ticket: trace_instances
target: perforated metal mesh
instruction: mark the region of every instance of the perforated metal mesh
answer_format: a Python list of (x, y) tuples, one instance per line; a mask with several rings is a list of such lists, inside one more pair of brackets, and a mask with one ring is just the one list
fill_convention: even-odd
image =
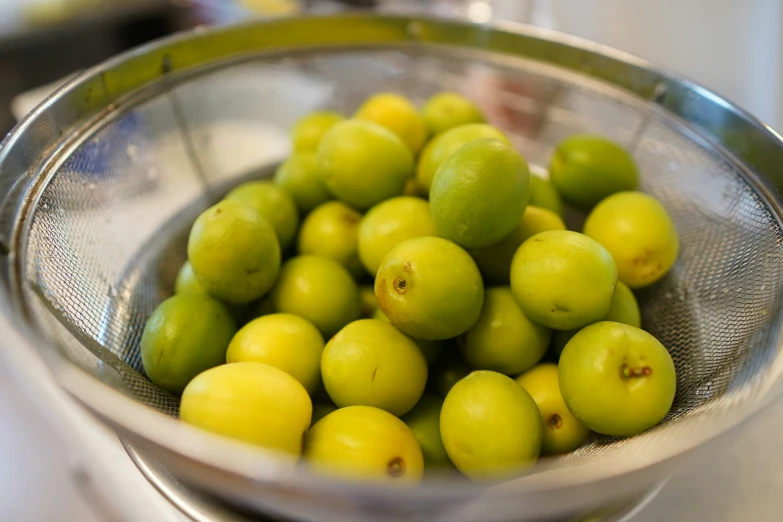
[[(192, 80), (113, 119), (71, 154), (44, 189), (30, 223), (24, 276), (28, 284), (27, 300), (39, 327), (67, 349), (69, 356), (100, 378), (156, 409), (175, 416), (178, 401), (143, 378), (138, 345), (145, 320), (157, 304), (172, 292), (174, 275), (185, 258), (185, 237), (194, 217), (230, 184), (266, 171), (288, 153), (287, 130), (300, 115), (322, 106), (350, 112), (370, 93), (393, 90), (419, 101), (442, 89), (462, 91), (478, 101), (492, 121), (506, 130), (531, 164), (545, 168), (555, 144), (572, 133), (588, 131), (605, 135), (631, 148), (640, 167), (644, 189), (661, 200), (676, 223), (682, 249), (676, 266), (663, 281), (638, 294), (643, 308), (643, 325), (671, 351), (679, 375), (675, 406), (666, 421), (728, 406), (736, 397), (749, 394), (779, 352), (766, 338), (780, 309), (782, 253), (780, 227), (766, 205), (735, 164), (676, 120), (617, 90), (536, 63), (519, 60), (500, 63), (478, 55), (462, 55), (442, 50), (376, 50), (368, 51), (325, 51), (235, 65)], [(645, 436), (620, 443), (610, 438), (599, 438), (561, 461), (563, 465), (591, 458), (616, 445), (650, 444), (669, 428), (666, 423)]]

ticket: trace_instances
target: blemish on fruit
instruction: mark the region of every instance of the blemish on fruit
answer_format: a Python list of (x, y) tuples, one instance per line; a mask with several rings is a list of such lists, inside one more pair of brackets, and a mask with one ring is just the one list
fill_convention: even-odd
[(407, 288), (407, 283), (405, 279), (401, 278), (398, 278), (394, 280), (393, 285), (394, 289), (397, 293), (401, 295), (405, 293)]
[(393, 459), (388, 463), (387, 468), (387, 475), (394, 478), (399, 478), (405, 475), (405, 467), (403, 459), (399, 457)]

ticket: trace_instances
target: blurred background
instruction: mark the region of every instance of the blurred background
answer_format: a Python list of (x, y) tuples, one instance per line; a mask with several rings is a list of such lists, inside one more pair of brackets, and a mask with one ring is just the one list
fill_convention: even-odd
[[(354, 7), (409, 11), (416, 10), (467, 18), (478, 24), (501, 20), (520, 21), (569, 33), (642, 56), (704, 85), (740, 105), (776, 129), (783, 130), (783, 2), (777, 0), (659, 0), (652, 2), (617, 0), (75, 0), (0, 0), (0, 132), (4, 133), (55, 88), (79, 72), (125, 50), (189, 27), (292, 14), (303, 11), (324, 12)], [(143, 516), (130, 516), (129, 505), (118, 507), (100, 496), (92, 478), (83, 471), (72, 441), (66, 443), (34, 406), (35, 398), (25, 397), (10, 375), (0, 366), (0, 521), (87, 520), (144, 520)], [(783, 474), (769, 456), (783, 455), (779, 429), (783, 424), (783, 405), (778, 404), (767, 414), (743, 429), (719, 460), (697, 463), (682, 476), (673, 478), (650, 507), (633, 520), (779, 520), (777, 492), (783, 490)], [(106, 449), (106, 459), (116, 458), (115, 488), (135, 488), (140, 477), (122, 474), (134, 466), (116, 443)], [(84, 437), (93, 436), (96, 426), (87, 434), (89, 418), (76, 416), (76, 422), (84, 423)], [(152, 495), (143, 502), (149, 502), (147, 513), (156, 513)], [(169, 520), (163, 516), (146, 519)], [(100, 444), (99, 437), (89, 443)]]

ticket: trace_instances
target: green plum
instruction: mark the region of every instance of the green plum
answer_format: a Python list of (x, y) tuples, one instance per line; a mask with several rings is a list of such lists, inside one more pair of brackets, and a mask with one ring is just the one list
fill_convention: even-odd
[(275, 230), (281, 249), (286, 249), (294, 240), (299, 223), (299, 212), (293, 199), (286, 191), (269, 181), (251, 181), (239, 185), (227, 194), (226, 199), (239, 201), (248, 205), (269, 221)]
[(510, 377), (491, 371), (475, 371), (454, 385), (448, 394), (442, 407), (440, 421), (441, 436), (449, 458), (460, 471), (470, 478), (478, 481), (507, 479), (520, 475), (535, 464), (541, 451), (543, 435), (543, 422), (538, 407), (528, 392)]
[(443, 399), (434, 395), (425, 393), (413, 409), (402, 418), (414, 434), (421, 447), (426, 467), (446, 466), (451, 463), (442, 441), (440, 431), (440, 414), (443, 403)]
[[(444, 348), (444, 341), (419, 339), (409, 336), (412, 341), (418, 346), (428, 364), (433, 364), (439, 357)], [(386, 322), (390, 322), (381, 309), (377, 308), (372, 317), (374, 319)]]
[(334, 199), (322, 180), (317, 159), (315, 152), (300, 152), (292, 155), (277, 168), (274, 178), (274, 182), (288, 192), (295, 202), (301, 214), (303, 215), (325, 202)]
[(601, 136), (587, 135), (575, 135), (564, 140), (556, 147), (549, 167), (550, 179), (561, 196), (567, 201), (584, 210), (589, 210), (600, 201), (610, 195), (620, 191), (635, 190), (639, 183), (638, 169), (632, 157), (623, 147)]
[(408, 337), (387, 322), (370, 319), (363, 319), (351, 323), (338, 332), (325, 346), (321, 360), (321, 372), (326, 390), (333, 402), (339, 407), (360, 405), (378, 407), (400, 417), (412, 409), (421, 397), (427, 380), (427, 364), (417, 345)]
[(550, 340), (551, 330), (529, 320), (522, 312), (509, 287), (493, 287), (486, 289), (481, 315), (478, 321), (465, 333), (461, 347), (464, 358), (471, 367), (478, 370), (492, 370), (509, 375), (523, 372), (534, 366), (544, 356)]
[(453, 92), (442, 92), (430, 97), (422, 108), (422, 115), (430, 131), (434, 135), (465, 124), (476, 123), (483, 123), (485, 119), (481, 111), (473, 102), (461, 95)]
[(564, 211), (562, 199), (553, 184), (549, 181), (537, 175), (531, 175), (531, 195), (529, 204), (537, 207), (544, 208), (553, 212), (563, 219)]
[(674, 223), (663, 205), (653, 197), (640, 192), (621, 192), (608, 197), (596, 206), (587, 218), (584, 227), (584, 233), (599, 242), (611, 253), (618, 267), (619, 279), (634, 289), (649, 286), (662, 278), (672, 267), (676, 261), (679, 249), (679, 239)]
[(542, 232), (525, 241), (514, 256), (511, 269), (511, 287), (515, 297), (525, 315), (533, 321), (548, 327), (560, 330), (577, 329), (603, 318), (609, 311), (617, 280), (617, 268), (609, 252), (596, 241), (578, 232), (555, 230)]
[(558, 376), (558, 367), (554, 364), (549, 363), (539, 365), (523, 374), (516, 379), (530, 394), (538, 406), (543, 420), (543, 433), (542, 454), (561, 454), (571, 452), (583, 444), (590, 435), (590, 431), (571, 413), (561, 395)]
[(570, 411), (588, 428), (601, 434), (615, 436), (630, 436), (638, 434), (656, 425), (666, 416), (672, 406), (676, 390), (676, 375), (674, 363), (666, 348), (653, 336), (639, 328), (610, 321), (602, 321), (581, 329), (566, 345), (559, 362), (559, 378), (562, 395)]
[(292, 140), (295, 153), (303, 152), (315, 152), (322, 138), (331, 127), (346, 118), (342, 114), (331, 111), (317, 111), (309, 114), (297, 121), (292, 130)]
[(280, 274), (271, 294), (273, 306), (276, 311), (300, 316), (315, 325), (327, 340), (349, 323), (359, 318), (361, 312), (357, 284), (348, 272), (339, 263), (326, 258), (315, 256), (298, 256), (287, 261), (280, 270)]
[(140, 348), (143, 367), (149, 379), (163, 389), (173, 394), (180, 394), (194, 377), (204, 371), (224, 363), (228, 345), (236, 330), (236, 325), (228, 311), (221, 303), (205, 294), (183, 294), (168, 298), (157, 307), (148, 320), (143, 331)]
[(383, 259), (393, 247), (410, 238), (438, 235), (430, 213), (430, 207), (428, 202), (419, 198), (404, 196), (400, 196), (383, 202), (370, 209), (362, 219), (358, 234), (358, 246), (360, 258), (366, 270), (371, 274), (376, 274)]
[(498, 242), (511, 233), (520, 222), (530, 197), (530, 178), (526, 161), (516, 150), (498, 140), (487, 138), (471, 142), (459, 149), (443, 162), (436, 174), (430, 189), (430, 202), (433, 219), (439, 235), (453, 241), (464, 248), (481, 248)]
[(368, 98), (356, 111), (354, 118), (372, 121), (381, 125), (393, 132), (408, 145), (414, 155), (419, 152), (428, 137), (429, 131), (424, 120), (413, 103), (401, 95), (394, 93), (379, 93)]
[(298, 240), (298, 250), (301, 255), (314, 255), (329, 258), (341, 264), (355, 277), (361, 277), (364, 273), (358, 252), (358, 236), (359, 224), (362, 218), (360, 214), (340, 201), (331, 201), (323, 204), (312, 211), (304, 220), (301, 227)]
[(416, 179), (425, 190), (429, 191), (436, 173), (438, 169), (445, 160), (464, 145), (475, 140), (483, 138), (494, 138), (511, 146), (511, 143), (507, 136), (500, 130), (490, 125), (481, 123), (476, 123), (458, 126), (446, 131), (432, 139), (424, 148), (419, 158), (416, 171)]
[(374, 122), (365, 120), (351, 119), (338, 123), (331, 128), (322, 139), (317, 152), (320, 173), (323, 181), (331, 193), (345, 203), (359, 210), (365, 210), (386, 199), (402, 194), (406, 183), (413, 173), (413, 155), (407, 145), (393, 132)]
[[(601, 320), (618, 322), (639, 328), (641, 327), (641, 312), (637, 301), (633, 293), (628, 286), (618, 280), (612, 299), (609, 311)], [(559, 330), (554, 332), (552, 344), (558, 358), (559, 358), (565, 346), (568, 342), (579, 330)]]
[(190, 232), (187, 249), (188, 257), (199, 284), (212, 296), (226, 303), (248, 303), (263, 296), (274, 283), (280, 268), (281, 251), (273, 226), (263, 217), (249, 206), (236, 200), (223, 200), (205, 211), (197, 218)]
[(515, 254), (524, 241), (540, 232), (551, 230), (565, 230), (566, 226), (561, 218), (551, 211), (530, 205), (528, 205), (519, 224), (510, 234), (498, 242), (482, 248), (469, 250), (487, 283), (498, 285), (508, 285), (510, 281), (511, 264)]
[(452, 242), (441, 238), (423, 237), (408, 240), (398, 245), (387, 254), (378, 271), (375, 282), (375, 290), (380, 308), (392, 324), (407, 334), (420, 339), (439, 340), (455, 337), (468, 329), (477, 321), (481, 311), (484, 292), (483, 283), (478, 268), (469, 254)]

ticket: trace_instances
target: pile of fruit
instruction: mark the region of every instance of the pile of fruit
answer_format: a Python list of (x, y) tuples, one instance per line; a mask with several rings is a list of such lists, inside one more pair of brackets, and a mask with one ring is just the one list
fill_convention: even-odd
[[(426, 468), (457, 470), (473, 480), (497, 480), (524, 473), (542, 456), (573, 452), (595, 433), (629, 437), (653, 427), (670, 412), (676, 389), (675, 365), (665, 347), (642, 328), (640, 311), (632, 290), (654, 284), (672, 268), (678, 253), (678, 236), (670, 216), (655, 198), (638, 191), (638, 168), (628, 151), (601, 136), (575, 135), (558, 144), (549, 167), (549, 180), (530, 174), (525, 160), (502, 131), (488, 124), (472, 101), (450, 92), (433, 96), (420, 110), (401, 95), (373, 95), (349, 118), (330, 112), (316, 112), (300, 120), (293, 130), (293, 153), (272, 179), (243, 183), (198, 217), (189, 236), (187, 259), (176, 280), (175, 295), (164, 301), (149, 318), (140, 345), (145, 372), (154, 383), (181, 398), (181, 421), (247, 443), (300, 456), (316, 472), (363, 480), (420, 480)], [(587, 216), (581, 232), (565, 230), (563, 201)]]

